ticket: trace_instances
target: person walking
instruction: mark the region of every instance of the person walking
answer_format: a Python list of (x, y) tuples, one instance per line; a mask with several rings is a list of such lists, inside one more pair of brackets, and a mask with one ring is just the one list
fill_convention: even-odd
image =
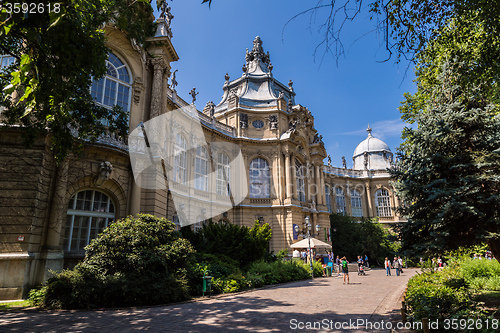
[(302, 261), (303, 259), (304, 263), (307, 263), (307, 252), (304, 248), (301, 253)]
[(396, 275), (399, 276), (400, 276), (400, 264), (398, 259), (396, 258), (398, 257), (394, 257), (393, 262), (393, 267), (394, 267), (396, 271)]
[(348, 262), (345, 256), (342, 259), (341, 266), (342, 264), (343, 282), (345, 284), (347, 280), (347, 284), (349, 284), (349, 277), (348, 266)]
[(399, 264), (400, 268), (400, 272), (402, 275), (403, 271), (403, 259), (399, 256), (398, 255), (398, 259), (400, 266)]
[(336, 276), (340, 277), (341, 275), (340, 276), (341, 266), (341, 261), (338, 255), (336, 258), (336, 261), (337, 273), (338, 275)]
[(366, 253), (364, 257), (365, 266), (369, 268), (369, 262), (368, 261), (369, 259)]
[(386, 257), (384, 263), (384, 267), (386, 270), (386, 276), (391, 276), (391, 264), (390, 260)]

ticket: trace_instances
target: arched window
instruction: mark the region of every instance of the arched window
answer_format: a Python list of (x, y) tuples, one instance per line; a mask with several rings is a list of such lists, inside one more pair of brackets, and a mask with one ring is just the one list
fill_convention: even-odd
[(208, 171), (209, 166), (208, 161), (208, 156), (207, 149), (201, 145), (196, 148), (195, 167), (194, 175), (195, 177), (195, 189), (203, 191), (207, 191), (208, 183)]
[(217, 163), (216, 180), (216, 193), (219, 195), (229, 196), (230, 168), (230, 163), (229, 158), (226, 154), (222, 153), (218, 153)]
[(124, 111), (130, 111), (129, 107), (131, 91), (131, 76), (126, 66), (120, 59), (110, 52), (108, 55), (108, 59), (106, 63), (107, 70), (106, 75), (98, 80), (94, 79), (91, 85), (91, 94), (97, 103), (105, 107), (111, 108), (116, 105), (121, 106)]
[(329, 213), (332, 213), (331, 199), (330, 192), (330, 187), (326, 185), (325, 188), (325, 195), (326, 205)]
[(343, 189), (339, 186), (337, 186), (335, 187), (336, 195), (336, 201), (337, 213), (339, 213), (343, 215), (345, 215), (346, 211), (345, 198)]
[(270, 198), (270, 180), (269, 167), (268, 163), (265, 159), (261, 158), (256, 158), (250, 162), (250, 168), (249, 174), (250, 182), (250, 198)]
[(185, 138), (181, 134), (177, 133), (176, 136), (176, 140), (174, 146), (174, 181), (185, 185), (187, 182), (187, 144)]
[(175, 225), (175, 229), (176, 231), (180, 231), (181, 229), (181, 227), (178, 215), (173, 215), (172, 221)]
[(352, 216), (355, 217), (363, 217), (361, 196), (359, 191), (355, 189), (351, 189), (351, 200)]
[(109, 197), (103, 193), (93, 190), (84, 190), (74, 195), (69, 202), (68, 207), (64, 243), (64, 250), (68, 252), (83, 252), (85, 246), (108, 226), (115, 219), (115, 208), (113, 203)]
[(302, 164), (297, 160), (295, 160), (296, 173), (297, 189), (298, 200), (302, 202), (306, 201), (305, 200), (305, 195), (304, 168)]
[(392, 216), (392, 211), (389, 192), (385, 189), (380, 189), (375, 192), (375, 202), (377, 214), (377, 216), (382, 217), (388, 217)]

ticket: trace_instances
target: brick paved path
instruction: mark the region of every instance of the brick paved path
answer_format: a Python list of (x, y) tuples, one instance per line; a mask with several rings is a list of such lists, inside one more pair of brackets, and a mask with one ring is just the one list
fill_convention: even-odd
[[(215, 297), (199, 301), (165, 306), (86, 311), (50, 311), (32, 310), (0, 312), (0, 332), (131, 332), (139, 330), (147, 330), (153, 332), (286, 332), (294, 331), (309, 332), (345, 332), (338, 325), (359, 320), (367, 320), (376, 328), (381, 321), (388, 322), (392, 313), (399, 311), (400, 305), (400, 297), (410, 276), (416, 271), (408, 268), (402, 276), (386, 276), (383, 270), (368, 271), (366, 276), (357, 276), (356, 272), (350, 274), (351, 284), (343, 285), (341, 277), (322, 278), (286, 284), (275, 287), (221, 297)], [(306, 322), (320, 322), (317, 330), (300, 329), (300, 322), (307, 326)], [(374, 333), (382, 330), (366, 330)], [(362, 329), (350, 332), (362, 332)]]

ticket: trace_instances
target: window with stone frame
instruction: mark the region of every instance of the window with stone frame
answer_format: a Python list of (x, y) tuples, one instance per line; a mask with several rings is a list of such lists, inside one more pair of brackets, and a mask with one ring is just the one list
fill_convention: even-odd
[(260, 158), (256, 158), (250, 162), (249, 174), (250, 188), (250, 198), (270, 198), (270, 174), (269, 165), (266, 159)]
[(180, 231), (181, 230), (181, 226), (178, 215), (173, 215), (172, 220), (172, 221), (175, 225), (175, 229), (176, 231)]
[(176, 140), (174, 146), (174, 169), (173, 180), (178, 183), (186, 185), (187, 183), (187, 144), (186, 140), (182, 134), (178, 133), (176, 135)]
[(108, 226), (115, 218), (115, 207), (111, 199), (104, 193), (94, 190), (85, 190), (79, 192), (72, 197), (68, 204), (64, 243), (64, 251), (69, 252), (83, 252), (85, 246)]
[(375, 192), (375, 201), (377, 216), (382, 217), (391, 217), (392, 215), (392, 209), (390, 199), (389, 191), (385, 189), (380, 189)]
[(361, 217), (363, 216), (362, 205), (361, 196), (360, 192), (356, 189), (352, 189), (351, 192), (351, 196), (350, 201), (351, 199), (351, 204), (352, 216), (355, 217)]
[(344, 215), (346, 214), (346, 208), (345, 197), (343, 189), (341, 186), (337, 186), (335, 187), (336, 197), (336, 207), (337, 213)]
[(195, 177), (194, 181), (195, 189), (203, 191), (207, 191), (208, 187), (208, 178), (209, 168), (208, 153), (206, 148), (202, 146), (198, 146), (196, 149), (195, 164), (194, 177)]
[(217, 159), (216, 182), (216, 193), (219, 195), (229, 196), (230, 190), (229, 186), (230, 180), (230, 163), (229, 158), (226, 154), (222, 153), (218, 153)]
[(304, 166), (297, 160), (295, 160), (296, 173), (297, 191), (298, 200), (302, 202), (306, 202), (305, 183), (305, 177)]
[(105, 76), (99, 79), (93, 79), (90, 90), (92, 96), (97, 104), (110, 109), (116, 105), (120, 106), (124, 111), (129, 112), (130, 110), (131, 94), (132, 81), (131, 76), (127, 67), (115, 54), (109, 52), (106, 62), (107, 71)]
[(325, 185), (325, 195), (326, 205), (329, 213), (333, 213), (332, 212), (331, 195), (330, 194), (331, 189), (330, 188), (328, 185)]

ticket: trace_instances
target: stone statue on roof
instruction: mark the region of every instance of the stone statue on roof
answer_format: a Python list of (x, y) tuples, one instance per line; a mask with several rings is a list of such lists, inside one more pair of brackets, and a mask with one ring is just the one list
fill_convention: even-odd
[(344, 169), (347, 169), (346, 161), (345, 156), (342, 156), (342, 164)]
[(200, 92), (196, 92), (196, 88), (193, 88), (189, 93), (190, 96), (191, 94), (192, 98), (192, 102), (194, 105), (195, 100), (196, 102), (196, 97), (199, 93)]
[(178, 84), (178, 82), (176, 80), (176, 73), (178, 70), (176, 69), (172, 74), (171, 82), (171, 86), (174, 91), (175, 89), (175, 88)]
[(332, 162), (331, 157), (330, 155), (327, 156), (328, 162), (328, 166), (332, 166), (331, 163)]

